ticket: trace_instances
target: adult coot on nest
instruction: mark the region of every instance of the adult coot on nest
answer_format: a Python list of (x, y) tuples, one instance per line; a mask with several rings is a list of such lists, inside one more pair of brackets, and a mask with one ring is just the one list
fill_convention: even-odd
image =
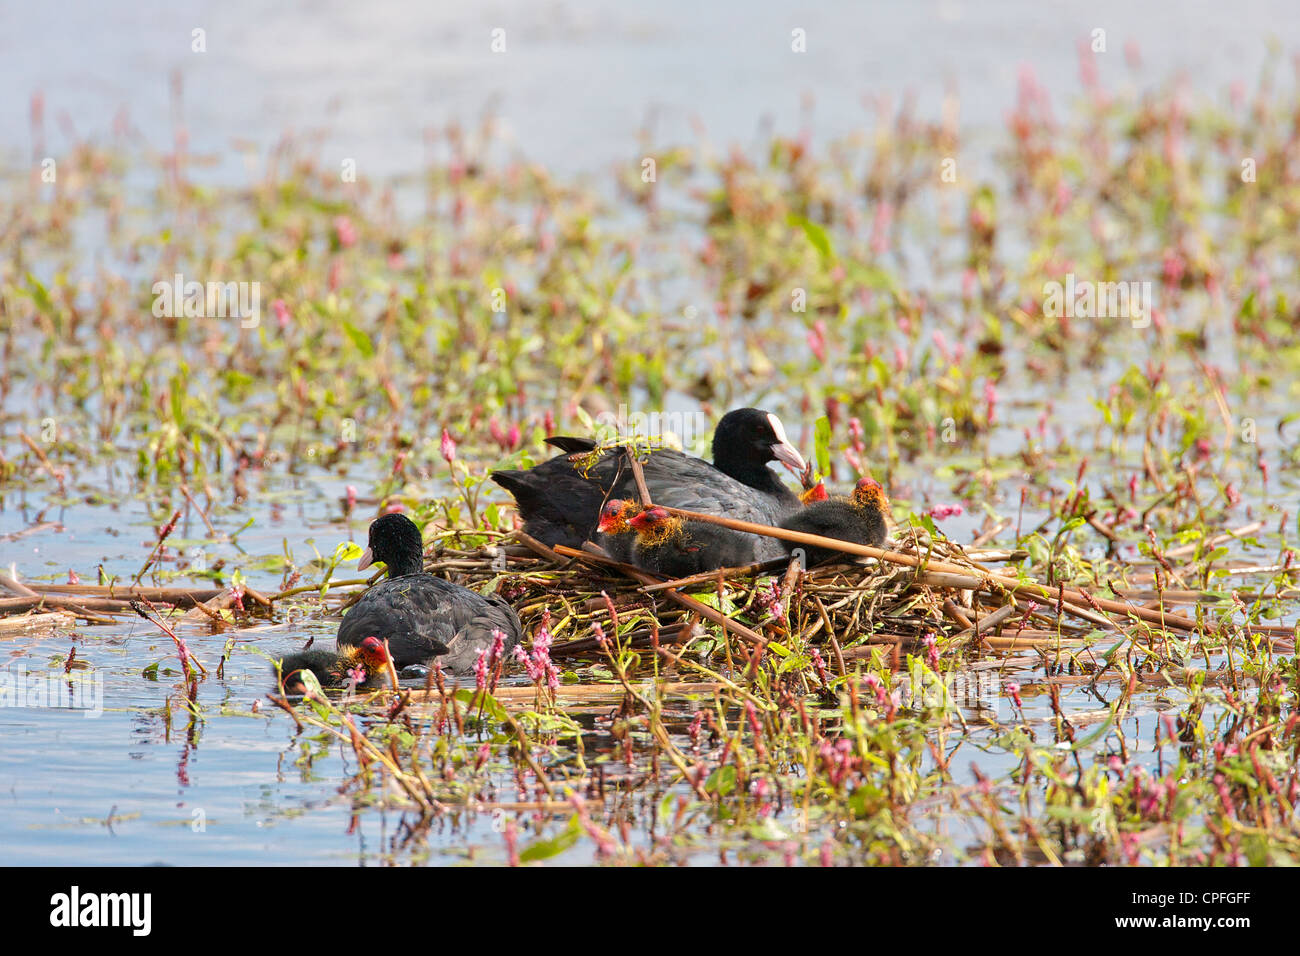
[[(773, 414), (753, 407), (729, 411), (719, 422), (713, 438), (713, 464), (668, 448), (638, 454), (651, 499), (656, 504), (773, 525), (801, 507), (803, 503), (766, 464), (774, 460), (798, 473), (806, 468), (805, 460), (787, 438), (780, 420)], [(623, 446), (604, 449), (596, 456), (597, 442), (589, 439), (556, 436), (546, 441), (566, 453), (529, 470), (495, 471), (490, 477), (514, 495), (527, 533), (546, 544), (577, 548), (595, 532), (605, 501), (637, 498), (634, 478)], [(752, 544), (759, 560), (783, 555), (780, 545), (756, 541)]]
[[(889, 512), (889, 502), (882, 487), (873, 478), (860, 478), (850, 498), (838, 497), (810, 504), (805, 508), (781, 522), (782, 528), (879, 548), (884, 543), (887, 533), (886, 517)], [(783, 542), (787, 551), (803, 548), (806, 554), (806, 562), (808, 566), (835, 559), (845, 561), (852, 560), (854, 556), (827, 548)]]
[(405, 515), (394, 513), (382, 516), (370, 525), (368, 545), (357, 566), (362, 571), (378, 560), (387, 565), (388, 579), (372, 586), (346, 614), (336, 637), (340, 649), (359, 646), (370, 636), (386, 642), (397, 667), (430, 664), (435, 657), (446, 671), (459, 675), (471, 673), (480, 652), (490, 649), (499, 633), (503, 639), (502, 654), (510, 653), (522, 638), (522, 626), (513, 608), (497, 595), (486, 596), (423, 572), (423, 544), (420, 529)]

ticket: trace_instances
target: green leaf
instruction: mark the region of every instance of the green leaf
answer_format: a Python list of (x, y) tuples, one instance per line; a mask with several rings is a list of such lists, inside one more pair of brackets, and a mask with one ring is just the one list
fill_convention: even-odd
[(886, 270), (878, 266), (867, 263), (853, 263), (849, 271), (854, 281), (876, 291), (887, 292), (899, 299), (899, 288), (893, 276)]
[(481, 709), (483, 713), (498, 721), (506, 721), (507, 713), (494, 696), (486, 692), (479, 694), (476, 689), (468, 688), (463, 688), (456, 693), (456, 699), (468, 706), (472, 705), (476, 711)]
[(791, 838), (791, 833), (770, 817), (756, 822), (750, 825), (749, 832), (751, 838), (770, 843), (782, 842)]
[(728, 764), (714, 771), (705, 782), (705, 788), (707, 792), (715, 793), (720, 796), (726, 796), (735, 789), (736, 771), (734, 765)]
[(575, 844), (582, 833), (581, 826), (576, 816), (571, 817), (568, 827), (559, 835), (551, 839), (537, 841), (531, 844), (520, 853), (519, 857), (521, 864), (550, 858), (561, 853)]
[(941, 537), (931, 515), (924, 513), (914, 514), (910, 516), (914, 523), (921, 525), (935, 540)]
[(831, 428), (828, 416), (820, 416), (815, 423), (815, 455), (819, 474), (826, 475), (830, 473), (830, 448)]
[(824, 260), (834, 259), (834, 251), (829, 235), (822, 226), (803, 217), (792, 214), (789, 219), (790, 224), (799, 226), (810, 243)]
[(347, 321), (343, 321), (342, 325), (345, 332), (364, 357), (369, 358), (374, 356), (374, 346), (368, 334)]
[(26, 277), (27, 279), (29, 292), (39, 312), (43, 314), (50, 314), (53, 310), (53, 302), (46, 288), (32, 273), (28, 272)]

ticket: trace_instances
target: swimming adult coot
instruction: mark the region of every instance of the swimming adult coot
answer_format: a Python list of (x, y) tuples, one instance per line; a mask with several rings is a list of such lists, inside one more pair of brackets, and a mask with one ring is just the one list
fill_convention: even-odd
[(512, 607), (497, 595), (486, 596), (423, 571), (423, 544), (420, 529), (405, 515), (394, 513), (382, 516), (370, 525), (368, 545), (357, 566), (362, 571), (378, 560), (386, 565), (389, 578), (371, 587), (345, 615), (336, 637), (340, 648), (361, 645), (368, 636), (386, 640), (396, 667), (430, 664), (436, 657), (443, 668), (458, 676), (471, 673), (481, 651), (490, 649), (499, 633), (503, 640), (502, 654), (509, 654), (522, 638), (522, 626)]

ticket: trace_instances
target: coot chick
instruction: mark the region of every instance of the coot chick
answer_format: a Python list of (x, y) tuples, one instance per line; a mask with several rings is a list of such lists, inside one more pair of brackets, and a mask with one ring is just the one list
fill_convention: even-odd
[(503, 636), (503, 654), (512, 651), (522, 638), (522, 626), (512, 607), (497, 595), (486, 596), (423, 572), (423, 544), (420, 530), (405, 514), (393, 513), (382, 516), (370, 525), (368, 545), (357, 566), (360, 571), (380, 560), (387, 566), (388, 578), (370, 588), (345, 615), (337, 636), (339, 647), (359, 646), (371, 635), (386, 641), (397, 667), (429, 664), (437, 657), (443, 668), (458, 676), (471, 673), (481, 651), (490, 649), (498, 632)]
[(278, 671), (283, 692), (288, 695), (301, 695), (306, 693), (306, 685), (302, 678), (302, 672), (313, 672), (322, 688), (338, 688), (353, 682), (357, 687), (366, 688), (381, 686), (387, 663), (387, 656), (379, 638), (369, 637), (356, 646), (340, 647), (339, 651), (312, 649), (283, 657), (279, 663)]
[[(655, 449), (642, 457), (642, 469), (653, 503), (769, 525), (776, 523), (802, 506), (800, 500), (766, 464), (774, 460), (798, 473), (808, 467), (797, 449), (789, 442), (778, 416), (753, 407), (729, 411), (719, 422), (713, 438), (713, 464), (671, 449)], [(622, 446), (605, 449), (595, 458), (598, 443), (590, 439), (557, 436), (547, 442), (567, 453), (525, 470), (493, 471), (491, 478), (514, 495), (527, 533), (548, 545), (563, 544), (576, 549), (595, 532), (603, 504), (611, 498), (636, 498), (636, 486)]]
[(738, 532), (709, 523), (690, 521), (671, 515), (663, 508), (658, 506), (640, 511), (627, 522), (636, 535), (631, 550), (631, 562), (640, 568), (673, 578), (685, 577), (722, 568), (746, 565), (755, 562), (755, 543), (757, 536)]
[(611, 499), (602, 507), (594, 541), (598, 544), (614, 559), (626, 563), (631, 562), (636, 536), (630, 522), (631, 518), (641, 512), (641, 508), (635, 501), (620, 499)]
[[(889, 502), (882, 487), (873, 479), (865, 477), (858, 481), (850, 498), (838, 497), (813, 503), (780, 523), (782, 528), (879, 548), (884, 543), (887, 533), (886, 517), (889, 512)], [(827, 548), (783, 542), (787, 552), (803, 547), (807, 566), (833, 560), (850, 561), (854, 556)]]

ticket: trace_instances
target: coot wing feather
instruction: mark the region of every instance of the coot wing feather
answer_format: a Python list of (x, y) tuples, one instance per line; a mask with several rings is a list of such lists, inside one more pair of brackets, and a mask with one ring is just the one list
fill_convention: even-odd
[(594, 531), (605, 496), (600, 486), (583, 478), (566, 456), (560, 456), (529, 470), (498, 471), (492, 474), (492, 479), (512, 493), (525, 521), (525, 531), (549, 547), (559, 543), (578, 548)]
[(598, 444), (594, 439), (569, 436), (552, 436), (545, 439), (546, 443), (566, 453), (588, 453), (594, 450)]
[(473, 611), (466, 605), (462, 605), (456, 634), (449, 642), (448, 651), (438, 659), (443, 669), (459, 677), (472, 673), (481, 651), (487, 653), (496, 639), (494, 632), (500, 631), (504, 636), (502, 654), (509, 656), (522, 639), (522, 626), (513, 608), (496, 594), (483, 598), (481, 607)]
[[(750, 487), (722, 472), (703, 460), (668, 450), (655, 452), (643, 465), (643, 473), (655, 504), (729, 517), (764, 524), (772, 524), (799, 506), (798, 498), (790, 493), (788, 502)], [(620, 497), (635, 497), (635, 480), (627, 473), (615, 490)]]

